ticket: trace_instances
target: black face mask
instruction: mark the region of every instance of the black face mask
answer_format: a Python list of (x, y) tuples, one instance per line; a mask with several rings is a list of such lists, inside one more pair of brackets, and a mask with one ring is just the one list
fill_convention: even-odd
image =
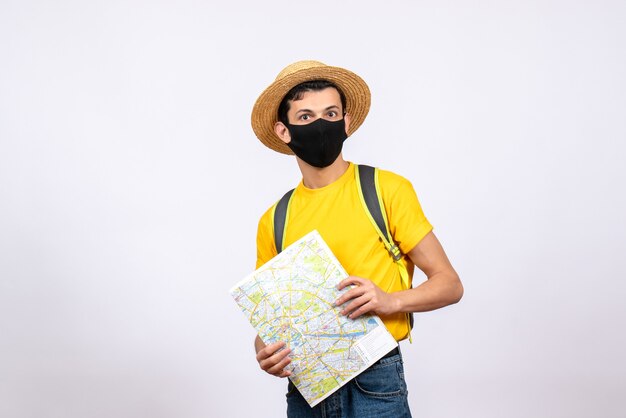
[(343, 143), (347, 137), (344, 119), (333, 122), (321, 118), (307, 125), (299, 125), (285, 124), (288, 128), (291, 138), (291, 142), (287, 144), (294, 154), (307, 163), (315, 167), (322, 168), (329, 166), (335, 161), (341, 152)]

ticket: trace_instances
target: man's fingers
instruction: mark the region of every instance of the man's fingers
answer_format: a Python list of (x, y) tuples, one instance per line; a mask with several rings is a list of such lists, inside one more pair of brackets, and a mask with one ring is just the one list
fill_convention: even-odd
[[(365, 304), (369, 301), (367, 295), (362, 295), (359, 297), (355, 298), (351, 300), (349, 304), (345, 306), (341, 313), (344, 315), (348, 315), (352, 313)], [(351, 319), (354, 316), (350, 315)]]
[(368, 313), (372, 308), (372, 302), (368, 302), (360, 306), (347, 316), (351, 319), (355, 319), (364, 314)]
[(337, 289), (340, 290), (350, 285), (360, 285), (363, 283), (363, 279), (360, 278), (356, 276), (349, 276), (349, 277), (343, 280), (337, 285)]
[(291, 353), (291, 350), (287, 348), (283, 349), (283, 350), (270, 354), (258, 359), (259, 363), (264, 370), (266, 370), (282, 360)]
[(290, 352), (290, 349), (280, 350), (287, 346), (285, 342), (276, 342), (266, 346), (257, 353), (256, 358), (259, 363), (263, 362), (277, 355), (279, 357), (275, 357), (274, 360), (281, 359)]
[[(285, 377), (290, 375), (291, 373), (288, 371), (283, 369), (291, 362), (291, 358), (287, 357), (285, 357), (278, 363), (269, 368), (270, 369), (265, 370), (266, 372), (275, 376), (281, 377)], [(283, 350), (286, 351), (288, 350)]]
[(364, 295), (367, 290), (364, 286), (358, 286), (348, 291), (342, 295), (335, 301), (335, 305), (338, 306), (342, 305), (344, 303), (349, 300), (354, 299), (363, 295)]
[(288, 356), (291, 352), (284, 342), (279, 342), (268, 345), (257, 353), (257, 360), (261, 369), (270, 374), (281, 377), (287, 376), (291, 373), (283, 370), (285, 366), (291, 362), (291, 360)]

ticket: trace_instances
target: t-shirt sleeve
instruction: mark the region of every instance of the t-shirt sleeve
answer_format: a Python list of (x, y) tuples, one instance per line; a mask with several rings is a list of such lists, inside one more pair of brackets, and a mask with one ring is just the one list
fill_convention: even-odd
[(379, 181), (391, 233), (400, 250), (405, 254), (412, 250), (433, 228), (424, 213), (415, 191), (411, 183), (403, 177), (393, 173), (381, 170), (379, 173)]
[(257, 242), (257, 256), (256, 267), (257, 269), (267, 262), (277, 254), (274, 241), (273, 232), (273, 219), (274, 206), (273, 206), (265, 212), (260, 219), (258, 224), (256, 244)]

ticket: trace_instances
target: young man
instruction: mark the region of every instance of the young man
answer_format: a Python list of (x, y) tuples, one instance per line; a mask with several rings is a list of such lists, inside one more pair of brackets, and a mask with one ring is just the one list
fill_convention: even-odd
[[(355, 176), (355, 165), (343, 159), (342, 144), (363, 122), (370, 107), (370, 91), (365, 82), (357, 75), (343, 68), (333, 67), (314, 61), (300, 61), (286, 67), (256, 101), (252, 114), (252, 126), (257, 137), (269, 148), (285, 154), (294, 154), (303, 178), (295, 190), (290, 202), (284, 248), (316, 228), (350, 276), (338, 286), (340, 290), (348, 286), (354, 285), (335, 302), (343, 308), (342, 314), (355, 318), (367, 313), (378, 314), (398, 342), (408, 337), (410, 326), (407, 313), (430, 311), (458, 302), (463, 295), (463, 287), (423, 212), (412, 186), (407, 180), (391, 172), (380, 170), (378, 177), (385, 212), (393, 239), (404, 255), (402, 261), (409, 271), (409, 282), (415, 265), (426, 274), (427, 280), (415, 288), (403, 283), (398, 267), (381, 241), (360, 201)], [(288, 417), (410, 417), (400, 351), (395, 349), (372, 366), (312, 409), (290, 382), (287, 395)], [(277, 377), (287, 377), (291, 373), (284, 368), (290, 363), (290, 350), (283, 341), (265, 346), (258, 336), (255, 341), (256, 357), (261, 369)], [(257, 236), (257, 269), (277, 254), (273, 231), (274, 204), (260, 219)]]

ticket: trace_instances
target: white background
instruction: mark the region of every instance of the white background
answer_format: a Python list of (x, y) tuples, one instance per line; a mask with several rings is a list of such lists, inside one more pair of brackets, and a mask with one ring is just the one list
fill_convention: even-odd
[(460, 305), (418, 316), (412, 345), (402, 344), (413, 415), (424, 418), (581, 417), (624, 417), (623, 396), (626, 390), (625, 277), (626, 4), (622, 1), (319, 1), (311, 3), (280, 1), (0, 1), (0, 416), (10, 418), (167, 418), (283, 416), (285, 383), (259, 371), (252, 347), (254, 332), (229, 296), (228, 289), (254, 269), (256, 224), (260, 214), (301, 178), (294, 160), (266, 149), (253, 134), (249, 121), (253, 101), (284, 66), (298, 59), (316, 59), (353, 70), (367, 81), (374, 95), (370, 116), (343, 149), (347, 160), (380, 166), (409, 178), (467, 290)]

